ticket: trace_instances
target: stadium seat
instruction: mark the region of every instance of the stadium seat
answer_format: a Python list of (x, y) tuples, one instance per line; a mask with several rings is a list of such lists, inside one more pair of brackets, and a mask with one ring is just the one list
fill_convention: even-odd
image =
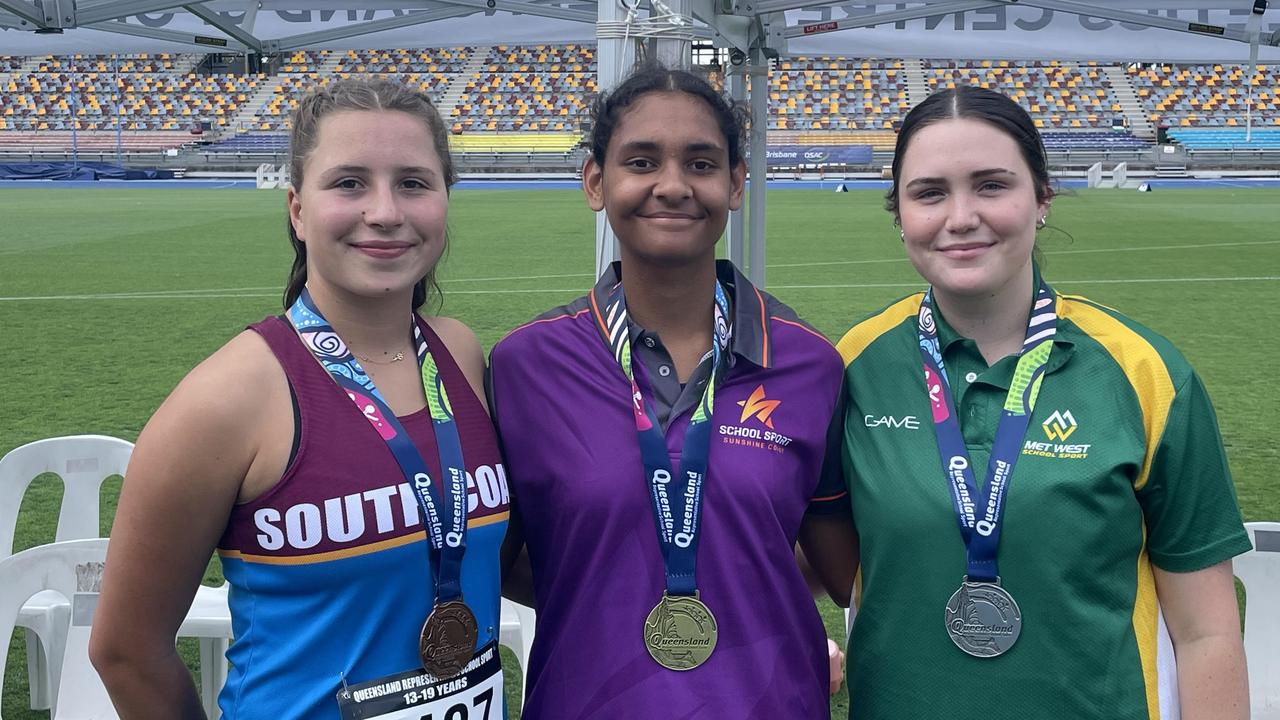
[[(57, 475), (62, 482), (63, 491), (54, 541), (58, 542), (100, 536), (100, 490), (105, 478), (124, 475), (134, 445), (125, 440), (101, 435), (79, 435), (43, 439), (19, 446), (0, 458), (0, 559), (11, 554), (21, 500), (33, 479), (48, 472)], [(70, 608), (64, 599), (52, 594), (40, 594), (24, 604), (17, 619), (18, 626), (26, 629), (32, 708), (39, 709), (56, 706), (57, 675), (66, 644), (65, 621)], [(201, 660), (202, 689), (207, 713), (211, 719), (217, 714), (216, 695), (226, 677), (225, 649), (232, 632), (225, 585), (219, 588), (200, 586), (179, 636), (201, 637)]]
[[(18, 625), (18, 618), (28, 600), (34, 596), (46, 595), (64, 599), (69, 610), (62, 616), (59, 628), (64, 638), (64, 652), (60, 654), (52, 671), (58, 691), (51, 714), (53, 720), (98, 720), (118, 717), (104, 686), (89, 660), (88, 647), (97, 594), (106, 557), (108, 539), (97, 538), (65, 541), (34, 547), (0, 559), (0, 632), (9, 637)], [(0, 694), (3, 690), (7, 653), (0, 655)]]
[(1246, 597), (1244, 628), (1244, 641), (1250, 679), (1250, 706), (1253, 720), (1280, 720), (1280, 685), (1273, 680), (1280, 677), (1280, 609), (1280, 551), (1280, 522), (1251, 522), (1245, 524), (1254, 549), (1234, 559), (1234, 573), (1244, 586)]

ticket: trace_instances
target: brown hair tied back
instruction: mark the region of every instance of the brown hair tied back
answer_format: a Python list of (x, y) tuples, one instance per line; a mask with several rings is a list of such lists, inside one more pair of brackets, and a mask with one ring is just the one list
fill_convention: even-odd
[[(321, 120), (334, 113), (344, 111), (400, 111), (420, 119), (429, 130), (434, 148), (440, 159), (447, 192), (458, 180), (448, 146), (448, 135), (442, 118), (430, 99), (422, 92), (389, 80), (340, 79), (317, 87), (303, 97), (291, 116), (292, 128), (290, 133), (289, 160), (290, 180), (296, 194), (303, 185), (305, 163), (316, 145)], [(284, 307), (288, 310), (300, 295), (307, 279), (305, 244), (296, 236), (291, 223), (286, 219), (287, 232), (294, 251), (294, 258), (284, 293)], [(433, 268), (414, 287), (412, 305), (415, 310), (426, 301), (428, 287), (439, 289), (435, 281)]]

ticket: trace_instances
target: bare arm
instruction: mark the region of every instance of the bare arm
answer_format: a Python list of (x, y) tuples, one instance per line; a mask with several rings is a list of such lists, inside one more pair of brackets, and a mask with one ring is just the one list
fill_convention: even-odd
[(809, 513), (805, 515), (800, 528), (797, 558), (802, 571), (814, 592), (824, 589), (836, 604), (848, 608), (859, 560), (859, 539), (851, 517), (847, 512), (828, 514)]
[(1248, 682), (1231, 564), (1229, 560), (1205, 569), (1186, 573), (1176, 573), (1154, 568), (1157, 593), (1174, 648), (1176, 658), (1181, 716), (1187, 720), (1247, 720), (1249, 716)]
[[(190, 373), (152, 417), (139, 438), (129, 466), (111, 536), (101, 597), (91, 640), (90, 655), (122, 718), (200, 718), (205, 717), (189, 672), (176, 652), (174, 640), (237, 497), (257, 474), (281, 473), (283, 461), (268, 469), (258, 458), (263, 416), (278, 420), (269, 410), (281, 401), (271, 393), (283, 390), (287, 427), (293, 428), (283, 373), (260, 338), (242, 334)], [(280, 387), (270, 385), (272, 365)]]

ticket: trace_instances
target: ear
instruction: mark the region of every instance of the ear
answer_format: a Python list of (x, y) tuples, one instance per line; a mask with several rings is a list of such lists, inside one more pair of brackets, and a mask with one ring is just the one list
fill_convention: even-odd
[(598, 212), (605, 208), (603, 192), (603, 169), (595, 162), (594, 157), (589, 155), (584, 163), (582, 171), (582, 185), (589, 206), (593, 210)]
[(1045, 217), (1050, 213), (1052, 201), (1055, 199), (1055, 194), (1052, 186), (1047, 186), (1044, 191), (1044, 198), (1043, 202), (1038, 203), (1037, 209), (1038, 217)]
[(735, 211), (741, 208), (744, 191), (745, 179), (747, 170), (745, 161), (740, 159), (737, 165), (730, 172), (731, 189), (729, 203), (729, 209)]
[(305, 241), (305, 235), (303, 222), (301, 218), (301, 202), (300, 197), (291, 183), (287, 189), (287, 207), (289, 220), (296, 236), (301, 241)]

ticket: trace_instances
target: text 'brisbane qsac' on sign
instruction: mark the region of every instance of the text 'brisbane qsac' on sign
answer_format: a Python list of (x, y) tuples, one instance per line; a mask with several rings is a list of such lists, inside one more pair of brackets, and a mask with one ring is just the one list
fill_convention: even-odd
[(872, 163), (872, 147), (868, 145), (849, 145), (831, 146), (809, 145), (785, 145), (767, 147), (768, 165), (782, 167), (822, 165), (866, 165)]

